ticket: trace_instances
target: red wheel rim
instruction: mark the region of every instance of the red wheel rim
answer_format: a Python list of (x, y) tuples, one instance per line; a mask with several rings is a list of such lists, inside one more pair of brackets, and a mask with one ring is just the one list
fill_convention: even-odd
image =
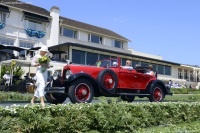
[(114, 77), (110, 74), (106, 74), (103, 79), (103, 83), (105, 87), (105, 88), (109, 89), (113, 89), (115, 84)]
[(162, 94), (162, 90), (158, 87), (156, 87), (154, 91), (153, 96), (155, 101), (161, 101), (163, 96)]
[(78, 85), (77, 86), (75, 89), (75, 95), (76, 99), (82, 102), (87, 101), (89, 99), (90, 95), (90, 88), (87, 84), (83, 83), (81, 83)]

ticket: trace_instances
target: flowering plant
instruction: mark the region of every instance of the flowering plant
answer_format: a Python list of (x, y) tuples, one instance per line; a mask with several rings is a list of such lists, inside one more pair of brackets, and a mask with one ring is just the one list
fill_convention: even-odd
[(40, 57), (42, 58), (38, 58), (38, 61), (39, 63), (42, 67), (42, 72), (44, 73), (45, 72), (49, 62), (50, 62), (50, 58), (45, 55), (45, 56)]

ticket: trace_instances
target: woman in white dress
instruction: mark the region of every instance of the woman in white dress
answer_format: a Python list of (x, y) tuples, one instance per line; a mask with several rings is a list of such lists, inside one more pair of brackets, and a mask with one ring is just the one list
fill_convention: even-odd
[[(34, 95), (31, 101), (31, 105), (32, 103), (33, 105), (36, 98), (40, 98), (40, 102), (42, 106), (45, 106), (44, 99), (45, 92), (44, 90), (46, 85), (47, 79), (47, 72), (46, 70), (44, 71), (43, 67), (40, 65), (38, 59), (46, 55), (48, 51), (48, 47), (43, 45), (39, 50), (39, 54), (35, 55), (33, 58), (31, 63), (33, 67), (34, 66), (37, 67), (36, 74), (36, 84), (37, 88), (34, 93)], [(47, 67), (48, 69), (49, 65), (49, 63)]]

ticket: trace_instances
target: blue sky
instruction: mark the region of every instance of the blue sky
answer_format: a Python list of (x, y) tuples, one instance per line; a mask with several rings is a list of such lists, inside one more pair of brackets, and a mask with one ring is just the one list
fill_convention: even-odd
[(164, 60), (170, 61), (178, 63), (194, 65), (200, 65), (199, 50), (200, 52), (200, 0), (22, 0), (23, 2), (27, 2), (44, 8), (48, 10), (54, 5), (60, 7), (60, 15), (65, 17), (79, 21), (97, 26), (111, 30), (127, 38), (133, 42), (129, 42), (129, 47), (137, 51), (162, 56)]

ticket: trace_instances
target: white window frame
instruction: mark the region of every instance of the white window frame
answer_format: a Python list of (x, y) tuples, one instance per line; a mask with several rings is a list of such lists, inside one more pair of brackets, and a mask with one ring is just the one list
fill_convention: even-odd
[[(3, 12), (0, 12), (0, 22), (2, 22), (6, 23), (6, 16), (7, 14)], [(4, 19), (5, 19), (5, 20), (4, 21)]]
[[(60, 35), (65, 37), (69, 37), (68, 36), (64, 36), (64, 29), (68, 29), (73, 31), (73, 39), (78, 39), (78, 31), (77, 31), (73, 29), (71, 29), (67, 27), (60, 27)], [(71, 38), (70, 36), (69, 38)]]
[(115, 46), (115, 41), (121, 42), (120, 43), (120, 48), (118, 49), (123, 49), (123, 44), (124, 46), (123, 41), (118, 41), (120, 40), (113, 39), (112, 42), (112, 46), (116, 48), (119, 48)]
[[(101, 36), (89, 33), (88, 36), (88, 42), (91, 42), (91, 37), (92, 35), (100, 37), (99, 38), (99, 43), (92, 42), (92, 43), (99, 44), (103, 44), (103, 37)], [(100, 40), (100, 38), (101, 38), (101, 39)]]
[[(24, 21), (25, 25), (26, 28), (31, 29), (38, 31), (41, 31), (46, 32), (46, 24), (42, 22), (37, 21), (29, 19), (25, 19)], [(34, 23), (34, 28), (30, 28), (29, 24), (31, 23)], [(42, 28), (41, 29), (37, 29), (37, 26), (39, 23)]]

